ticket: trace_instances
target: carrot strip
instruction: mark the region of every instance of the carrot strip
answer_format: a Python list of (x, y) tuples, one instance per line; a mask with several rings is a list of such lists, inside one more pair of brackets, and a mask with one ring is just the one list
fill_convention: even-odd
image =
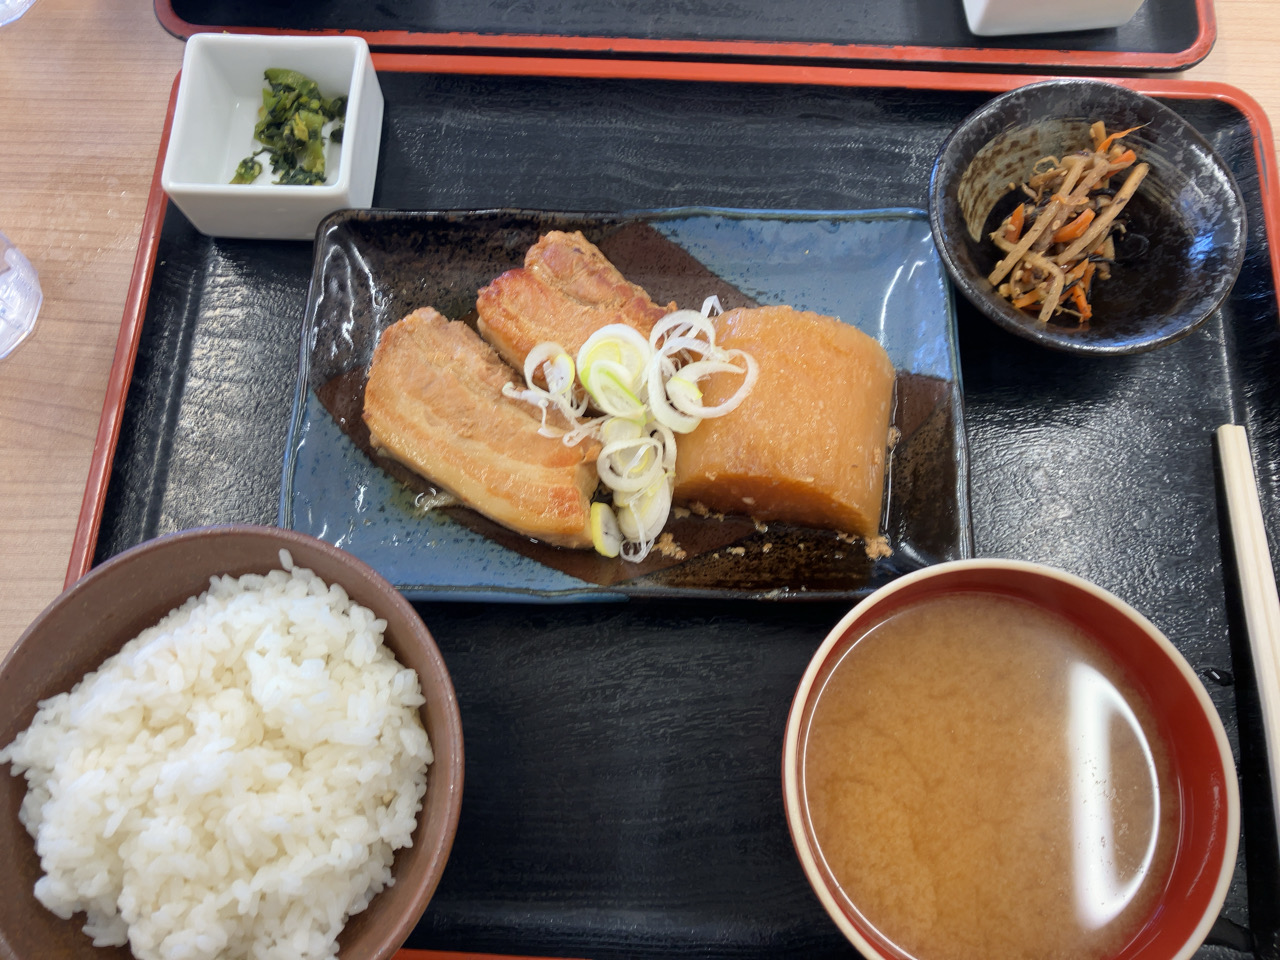
[(1024, 223), (1024, 204), (1019, 204), (1011, 213), (1005, 233), (1005, 239), (1011, 242), (1015, 242), (1020, 238)]
[(1112, 145), (1116, 140), (1121, 138), (1142, 128), (1146, 124), (1141, 124), (1122, 131), (1114, 133), (1105, 138), (1097, 148), (1098, 153), (1107, 153)]
[(1092, 315), (1091, 306), (1086, 298), (1084, 288), (1078, 284), (1071, 289), (1071, 297), (1083, 319), (1090, 319)]
[(1096, 215), (1092, 208), (1086, 208), (1073, 220), (1056, 231), (1052, 238), (1055, 243), (1067, 242), (1078, 239), (1085, 231)]
[(1126, 168), (1131, 165), (1136, 161), (1136, 154), (1134, 150), (1128, 149), (1118, 156), (1109, 166), (1109, 173), (1113, 173)]
[(1012, 305), (1016, 308), (1021, 309), (1039, 302), (1043, 297), (1041, 291), (1037, 289), (1029, 292), (1013, 300)]

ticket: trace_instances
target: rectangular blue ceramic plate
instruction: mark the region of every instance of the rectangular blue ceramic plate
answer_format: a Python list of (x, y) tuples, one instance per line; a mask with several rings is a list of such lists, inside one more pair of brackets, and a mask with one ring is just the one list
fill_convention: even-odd
[[(924, 216), (920, 211), (786, 212), (690, 208), (618, 215), (518, 211), (430, 212), (344, 211), (326, 219), (318, 234), (281, 495), (279, 525), (319, 537), (361, 557), (411, 598), (582, 601), (636, 596), (855, 599), (912, 568), (972, 555), (967, 463), (951, 292)], [(668, 526), (688, 555), (681, 562), (655, 555), (641, 565), (538, 544), (504, 530), (465, 508), (432, 506), (434, 487), (369, 451), (359, 414), (365, 373), (381, 330), (418, 307), (433, 306), (452, 319), (470, 318), (478, 288), (523, 261), (524, 251), (551, 229), (580, 230), (657, 302), (699, 307), (706, 295), (717, 293), (725, 308), (776, 302), (839, 317), (881, 341), (898, 371), (894, 422), (902, 435), (891, 456), (882, 529), (894, 553), (878, 560), (833, 533), (775, 523), (762, 530), (745, 518), (680, 518)]]

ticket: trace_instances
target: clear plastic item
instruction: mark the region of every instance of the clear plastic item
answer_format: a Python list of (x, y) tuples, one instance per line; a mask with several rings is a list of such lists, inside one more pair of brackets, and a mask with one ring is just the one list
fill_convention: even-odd
[(0, 232), (0, 359), (7, 357), (32, 331), (42, 304), (43, 296), (36, 272), (25, 256)]
[(0, 0), (0, 27), (17, 20), (34, 5), (35, 0)]

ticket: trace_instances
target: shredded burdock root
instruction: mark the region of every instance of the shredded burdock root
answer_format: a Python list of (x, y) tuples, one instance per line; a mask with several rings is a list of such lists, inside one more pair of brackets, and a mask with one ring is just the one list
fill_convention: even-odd
[[(1117, 219), (1150, 169), (1147, 163), (1137, 163), (1134, 150), (1122, 147), (1118, 141), (1139, 127), (1109, 134), (1101, 120), (1089, 128), (1094, 148), (1061, 158), (1041, 157), (1021, 191), (1029, 199), (1018, 204), (990, 238), (1005, 255), (991, 272), (988, 281), (1018, 309), (1035, 313), (1042, 324), (1057, 315), (1074, 316), (1082, 326), (1092, 318), (1091, 294), (1094, 281), (1108, 279), (1115, 254), (1113, 231), (1125, 229), (1123, 223)], [(1112, 187), (1112, 179), (1126, 168), (1129, 172), (1118, 190)]]

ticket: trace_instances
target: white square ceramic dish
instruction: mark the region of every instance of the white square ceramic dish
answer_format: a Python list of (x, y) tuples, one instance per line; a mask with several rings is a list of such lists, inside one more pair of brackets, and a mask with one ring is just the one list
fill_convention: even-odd
[[(208, 235), (239, 238), (312, 239), (320, 219), (337, 209), (368, 207), (372, 200), (380, 144), (384, 100), (365, 40), (357, 37), (266, 36), (201, 33), (187, 41), (171, 132), (161, 179), (163, 189), (199, 230)], [(348, 95), (343, 142), (326, 146), (326, 180), (314, 186), (276, 185), (268, 162), (264, 172), (253, 184), (230, 184), (239, 162), (261, 147), (253, 135), (268, 68), (292, 68), (314, 79), (325, 96)]]
[(1048, 33), (1113, 28), (1127, 23), (1137, 12), (1144, 0), (1081, 0), (1068, 4), (1050, 0), (962, 0), (970, 32), (980, 36), (998, 36), (1029, 33)]

